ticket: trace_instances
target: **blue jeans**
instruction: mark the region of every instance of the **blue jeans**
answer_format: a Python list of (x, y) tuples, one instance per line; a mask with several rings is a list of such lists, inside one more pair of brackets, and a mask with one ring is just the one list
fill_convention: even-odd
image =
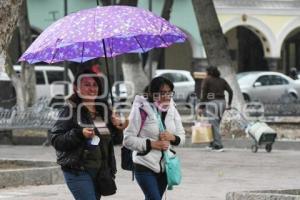
[(137, 181), (145, 196), (145, 200), (161, 200), (166, 189), (167, 185), (167, 181), (166, 174), (164, 173), (155, 173), (150, 171), (140, 172), (135, 171), (135, 177)]
[(100, 195), (96, 193), (93, 181), (91, 176), (85, 171), (71, 171), (63, 170), (63, 172), (66, 184), (76, 200), (98, 200), (100, 199)]

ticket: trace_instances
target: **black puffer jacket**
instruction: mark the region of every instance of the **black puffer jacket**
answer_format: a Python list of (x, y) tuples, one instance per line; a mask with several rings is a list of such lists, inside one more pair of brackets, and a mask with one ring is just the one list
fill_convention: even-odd
[[(83, 156), (84, 148), (86, 143), (86, 139), (82, 133), (83, 127), (79, 124), (85, 124), (94, 125), (93, 121), (89, 113), (85, 107), (80, 108), (80, 113), (77, 113), (77, 106), (73, 102), (69, 102), (63, 107), (59, 118), (51, 130), (51, 143), (56, 150), (57, 159), (57, 163), (63, 167), (68, 168), (83, 169)], [(95, 127), (95, 132), (100, 138), (100, 145), (102, 145), (102, 153), (105, 157), (108, 164), (111, 169), (113, 174), (117, 173), (116, 172), (116, 163), (114, 153), (112, 137), (103, 137), (98, 131)], [(120, 131), (115, 128), (109, 119), (109, 123), (107, 125), (112, 135), (118, 135)], [(101, 109), (97, 109), (98, 113), (104, 117), (104, 111), (101, 111)], [(110, 120), (111, 113), (109, 110), (108, 116)]]

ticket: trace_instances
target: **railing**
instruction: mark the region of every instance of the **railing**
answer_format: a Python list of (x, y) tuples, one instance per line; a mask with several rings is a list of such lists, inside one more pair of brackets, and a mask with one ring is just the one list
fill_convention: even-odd
[(7, 129), (22, 129), (26, 128), (35, 129), (48, 129), (52, 127), (57, 119), (58, 118), (59, 110), (47, 106), (47, 103), (44, 101), (39, 101), (33, 106), (26, 109), (22, 111), (15, 107), (11, 109), (4, 109), (0, 108), (0, 129), (4, 130)]

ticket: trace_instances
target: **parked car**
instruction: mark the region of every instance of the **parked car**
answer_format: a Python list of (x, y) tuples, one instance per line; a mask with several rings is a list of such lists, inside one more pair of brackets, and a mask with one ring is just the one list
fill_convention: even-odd
[[(155, 77), (160, 76), (162, 76), (170, 80), (174, 83), (174, 89), (175, 93), (174, 100), (176, 101), (185, 102), (189, 102), (191, 97), (191, 95), (193, 95), (195, 88), (195, 82), (189, 71), (181, 70), (161, 69), (163, 70), (156, 70)], [(113, 96), (118, 100), (126, 100), (128, 94), (127, 93), (126, 84), (124, 83), (118, 83), (113, 86), (112, 89)], [(119, 91), (117, 96), (117, 92), (116, 94), (117, 89), (116, 85), (119, 85)]]
[(174, 98), (175, 101), (185, 102), (189, 102), (191, 97), (193, 94), (195, 90), (195, 82), (189, 71), (183, 70), (178, 70), (164, 69), (162, 70), (156, 70), (155, 76), (162, 76), (168, 79), (173, 82), (174, 86), (175, 95)]
[[(72, 83), (74, 79), (73, 73), (69, 70), (68, 69), (67, 79), (65, 83), (64, 80), (64, 68), (59, 66), (54, 66), (46, 65), (44, 66), (35, 66), (36, 84), (36, 99), (39, 99), (44, 98), (49, 99), (49, 102), (54, 102), (58, 100), (56, 99), (62, 99), (64, 95), (64, 90), (66, 84), (67, 86), (69, 95), (72, 91)], [(11, 82), (10, 79), (6, 73), (1, 73), (0, 78), (0, 85), (7, 84), (11, 86)], [(19, 65), (15, 65), (14, 68), (17, 74), (19, 74), (21, 70), (21, 66)], [(14, 95), (15, 97), (15, 92), (13, 88), (11, 88), (10, 94)], [(0, 93), (0, 95), (1, 101), (3, 96), (2, 93), (4, 94), (4, 93), (3, 89)], [(5, 92), (5, 94), (8, 94), (8, 93)]]
[(248, 101), (274, 102), (279, 101), (283, 98), (287, 97), (291, 99), (291, 100), (295, 100), (299, 99), (300, 89), (300, 81), (295, 81), (289, 77), (283, 74), (278, 72), (264, 71), (256, 71), (254, 72), (245, 72), (237, 74), (237, 79), (243, 95), (245, 100)]

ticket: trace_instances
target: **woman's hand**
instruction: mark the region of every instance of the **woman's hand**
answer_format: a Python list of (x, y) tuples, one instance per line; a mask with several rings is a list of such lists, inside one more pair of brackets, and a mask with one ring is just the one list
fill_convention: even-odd
[(158, 140), (160, 141), (151, 141), (151, 147), (152, 149), (163, 150), (167, 150), (169, 148), (170, 142), (168, 141), (162, 141)]
[(176, 140), (175, 135), (168, 132), (169, 131), (165, 131), (159, 134), (161, 135), (159, 136), (161, 141), (175, 141)]
[(122, 119), (118, 116), (120, 115), (114, 114), (112, 114), (111, 119), (113, 125), (117, 128), (122, 130), (126, 128), (128, 124), (128, 120), (126, 118), (124, 122), (122, 122)]
[(82, 130), (84, 137), (89, 139), (94, 137), (95, 133), (94, 129), (92, 128), (83, 128), (83, 132)]

